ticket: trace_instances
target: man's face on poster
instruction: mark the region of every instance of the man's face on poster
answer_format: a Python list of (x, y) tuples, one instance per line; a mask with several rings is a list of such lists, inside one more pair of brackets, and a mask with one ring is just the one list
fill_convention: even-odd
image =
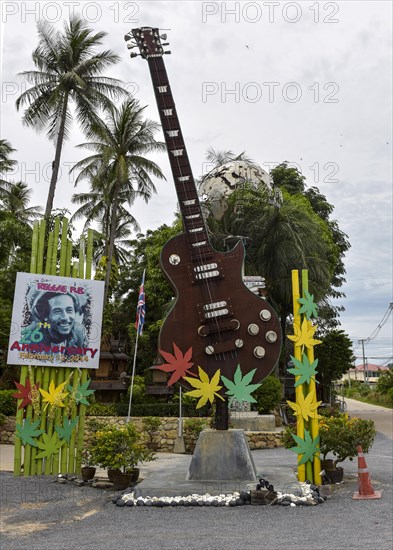
[(48, 321), (50, 324), (50, 333), (57, 333), (62, 336), (68, 336), (73, 328), (75, 321), (75, 316), (76, 314), (73, 299), (68, 295), (59, 295), (48, 300), (49, 308)]

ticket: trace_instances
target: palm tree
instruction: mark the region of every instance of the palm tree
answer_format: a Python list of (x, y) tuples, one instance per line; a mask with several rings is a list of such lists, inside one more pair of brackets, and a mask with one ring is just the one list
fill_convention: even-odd
[(24, 182), (12, 183), (6, 182), (3, 188), (2, 201), (2, 206), (6, 212), (22, 224), (31, 227), (34, 221), (42, 215), (42, 208), (39, 206), (28, 206), (32, 191)]
[(10, 144), (6, 139), (0, 139), (0, 185), (1, 185), (0, 189), (0, 193), (4, 192), (3, 191), (3, 185), (7, 183), (3, 178), (5, 174), (11, 171), (13, 167), (17, 164), (17, 161), (10, 159), (9, 156), (12, 153), (16, 151)]
[(77, 146), (85, 147), (97, 152), (78, 162), (72, 170), (81, 169), (75, 184), (84, 178), (91, 180), (93, 174), (97, 173), (97, 177), (106, 183), (111, 202), (108, 247), (107, 269), (105, 285), (105, 300), (108, 293), (110, 275), (118, 217), (118, 205), (127, 201), (131, 206), (136, 196), (143, 197), (146, 202), (156, 190), (150, 175), (160, 178), (164, 178), (161, 170), (156, 163), (142, 156), (147, 153), (165, 150), (165, 143), (155, 141), (154, 135), (159, 128), (158, 124), (148, 119), (144, 120), (142, 115), (145, 107), (141, 107), (136, 99), (129, 99), (118, 108), (114, 105), (107, 108), (105, 121), (97, 120), (92, 122), (88, 131), (88, 137), (95, 140)]
[(71, 103), (74, 104), (77, 120), (84, 129), (92, 118), (96, 118), (95, 112), (100, 108), (108, 107), (111, 98), (117, 98), (128, 93), (119, 86), (120, 81), (102, 76), (103, 71), (118, 62), (120, 58), (110, 50), (104, 50), (95, 54), (94, 49), (101, 44), (106, 32), (94, 33), (79, 16), (73, 16), (64, 26), (63, 32), (56, 31), (52, 24), (44, 21), (38, 22), (39, 43), (32, 56), (36, 69), (20, 73), (33, 86), (20, 95), (16, 102), (17, 109), (27, 104), (23, 117), (24, 123), (41, 131), (46, 128), (48, 137), (55, 145), (55, 155), (45, 212), (45, 219), (48, 220), (52, 209), (59, 168), (63, 142), (69, 136), (72, 120)]

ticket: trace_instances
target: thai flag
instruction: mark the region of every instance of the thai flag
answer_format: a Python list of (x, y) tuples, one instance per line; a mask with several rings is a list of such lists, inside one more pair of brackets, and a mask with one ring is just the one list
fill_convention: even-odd
[(145, 306), (145, 294), (144, 290), (145, 270), (144, 270), (140, 287), (138, 300), (136, 312), (136, 321), (135, 326), (139, 335), (143, 334), (143, 327), (145, 320), (146, 307)]

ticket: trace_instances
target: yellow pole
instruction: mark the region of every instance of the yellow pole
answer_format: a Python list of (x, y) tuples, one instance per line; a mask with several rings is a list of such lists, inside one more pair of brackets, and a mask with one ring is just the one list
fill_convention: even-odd
[[(320, 474), (321, 470), (320, 458), (319, 455), (314, 455), (313, 467), (314, 479), (314, 483), (319, 485), (322, 484), (322, 479)], [(319, 427), (318, 416), (310, 420), (311, 435), (314, 440), (319, 434)], [(302, 270), (302, 290), (304, 295), (305, 291), (308, 291), (308, 270)], [(311, 378), (309, 384), (309, 392), (313, 394), (313, 402), (317, 402), (316, 391), (316, 386), (315, 379)], [(306, 353), (308, 359), (310, 364), (314, 361), (314, 351), (313, 347), (311, 348), (307, 348)]]
[[(300, 328), (300, 316), (299, 311), (300, 307), (299, 300), (300, 296), (299, 283), (299, 277), (298, 270), (292, 270), (292, 283), (293, 299), (294, 327), (296, 326)], [(298, 454), (298, 480), (302, 482), (306, 481), (306, 468), (305, 464), (299, 464), (300, 461), (304, 455)], [(302, 415), (297, 415), (297, 435), (303, 439), (304, 439), (304, 421)], [(302, 347), (297, 345), (295, 341), (294, 350), (294, 357), (301, 362)], [(296, 401), (299, 402), (299, 396), (303, 394), (303, 384), (301, 384), (296, 387)], [(297, 381), (299, 377), (295, 377), (295, 382)]]

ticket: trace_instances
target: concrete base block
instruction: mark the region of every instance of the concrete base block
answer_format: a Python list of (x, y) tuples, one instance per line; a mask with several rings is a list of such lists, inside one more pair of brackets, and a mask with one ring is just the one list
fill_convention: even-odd
[(176, 453), (185, 453), (185, 447), (184, 438), (182, 437), (177, 437), (174, 443), (174, 447), (173, 452)]
[(241, 415), (237, 413), (232, 413), (230, 417), (230, 424), (235, 428), (239, 429), (243, 429), (246, 431), (276, 431), (275, 420), (275, 416), (272, 414), (249, 416)]
[(256, 471), (255, 466), (245, 434), (243, 429), (217, 430), (205, 429), (200, 434), (190, 464), (186, 480), (223, 480), (256, 481)]

